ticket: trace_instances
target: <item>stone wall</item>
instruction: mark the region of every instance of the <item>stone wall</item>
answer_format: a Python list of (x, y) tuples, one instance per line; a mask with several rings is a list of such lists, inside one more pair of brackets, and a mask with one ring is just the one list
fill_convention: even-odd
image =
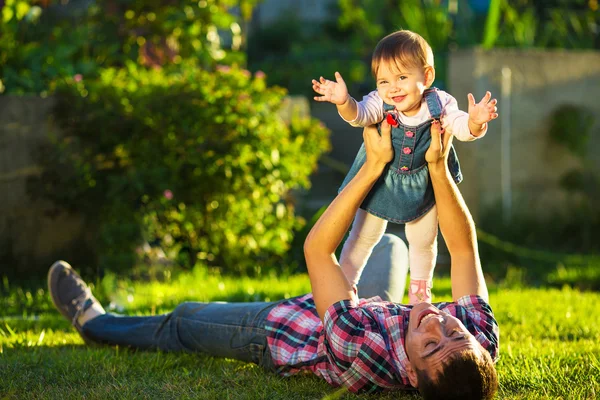
[(67, 213), (45, 200), (33, 198), (30, 194), (29, 186), (41, 173), (34, 157), (39, 145), (48, 140), (50, 133), (55, 131), (51, 126), (49, 115), (54, 103), (51, 99), (44, 99), (33, 96), (0, 96), (0, 275), (18, 275), (24, 278), (37, 271), (44, 270), (43, 266), (49, 266), (56, 258), (79, 259), (85, 254), (85, 240), (91, 240), (86, 233), (84, 221), (80, 217)]

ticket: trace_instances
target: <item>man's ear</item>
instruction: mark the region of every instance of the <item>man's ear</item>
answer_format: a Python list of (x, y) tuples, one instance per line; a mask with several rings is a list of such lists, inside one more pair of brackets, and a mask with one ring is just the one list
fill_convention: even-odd
[(415, 388), (417, 388), (418, 381), (418, 377), (415, 369), (413, 369), (412, 365), (409, 363), (406, 367), (406, 371), (408, 375), (411, 385)]
[(432, 66), (429, 66), (425, 67), (425, 87), (430, 88), (433, 83), (435, 79), (435, 70)]

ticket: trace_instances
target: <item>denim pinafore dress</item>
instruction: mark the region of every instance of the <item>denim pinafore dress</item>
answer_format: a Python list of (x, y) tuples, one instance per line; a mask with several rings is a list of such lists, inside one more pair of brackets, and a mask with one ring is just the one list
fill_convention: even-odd
[[(431, 125), (434, 120), (439, 120), (442, 114), (442, 107), (435, 87), (424, 91), (424, 100), (428, 107), (431, 118), (417, 126), (411, 126), (403, 125), (397, 117), (398, 126), (392, 128), (392, 143), (394, 150), (394, 158), (386, 167), (384, 171), (364, 200), (360, 207), (371, 214), (394, 223), (405, 223), (417, 219), (429, 211), (435, 204), (434, 194), (425, 157), (431, 141)], [(352, 180), (366, 160), (366, 151), (363, 143), (352, 165), (339, 190), (340, 191)], [(449, 170), (455, 182), (460, 183), (462, 179), (459, 162), (453, 145), (450, 150), (448, 161)], [(395, 107), (384, 103), (384, 112), (396, 114)], [(378, 123), (378, 131), (382, 132)]]

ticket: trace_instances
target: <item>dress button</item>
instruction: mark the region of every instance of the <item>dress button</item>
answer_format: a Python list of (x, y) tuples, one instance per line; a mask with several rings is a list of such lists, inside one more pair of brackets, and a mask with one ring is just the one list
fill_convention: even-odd
[(411, 149), (409, 147), (405, 147), (404, 149), (403, 147), (403, 153), (407, 155), (412, 153)]
[(400, 168), (402, 169), (400, 170), (404, 171), (408, 171), (410, 169), (406, 166), (404, 166)]
[(412, 138), (413, 136), (414, 138), (414, 133), (412, 131), (408, 131), (405, 133), (406, 137)]

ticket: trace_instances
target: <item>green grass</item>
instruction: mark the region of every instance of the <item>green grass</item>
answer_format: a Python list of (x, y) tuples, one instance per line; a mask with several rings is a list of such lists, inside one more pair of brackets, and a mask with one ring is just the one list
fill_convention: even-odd
[[(284, 379), (266, 372), (255, 365), (200, 355), (134, 351), (121, 348), (87, 347), (67, 322), (53, 308), (44, 289), (28, 290), (14, 287), (4, 280), (0, 293), (0, 398), (30, 399), (47, 398), (67, 399), (144, 398), (247, 399), (354, 399), (358, 397), (330, 387), (323, 381), (309, 374)], [(569, 289), (508, 288), (496, 286), (491, 288), (491, 302), (501, 329), (501, 357), (497, 365), (501, 384), (499, 398), (510, 399), (592, 399), (600, 397), (600, 326), (597, 312), (600, 294)], [(205, 270), (197, 269), (191, 273), (182, 273), (175, 277), (163, 273), (161, 281), (133, 282), (110, 276), (95, 284), (95, 291), (104, 303), (131, 315), (160, 313), (168, 311), (182, 300), (207, 300), (249, 301), (284, 298), (304, 293), (309, 290), (308, 278), (304, 275), (279, 280), (273, 277), (260, 280), (227, 278), (209, 275)], [(436, 279), (434, 293), (438, 301), (450, 299), (450, 284), (447, 278)], [(410, 399), (416, 396), (398, 392), (359, 397), (383, 399)]]

